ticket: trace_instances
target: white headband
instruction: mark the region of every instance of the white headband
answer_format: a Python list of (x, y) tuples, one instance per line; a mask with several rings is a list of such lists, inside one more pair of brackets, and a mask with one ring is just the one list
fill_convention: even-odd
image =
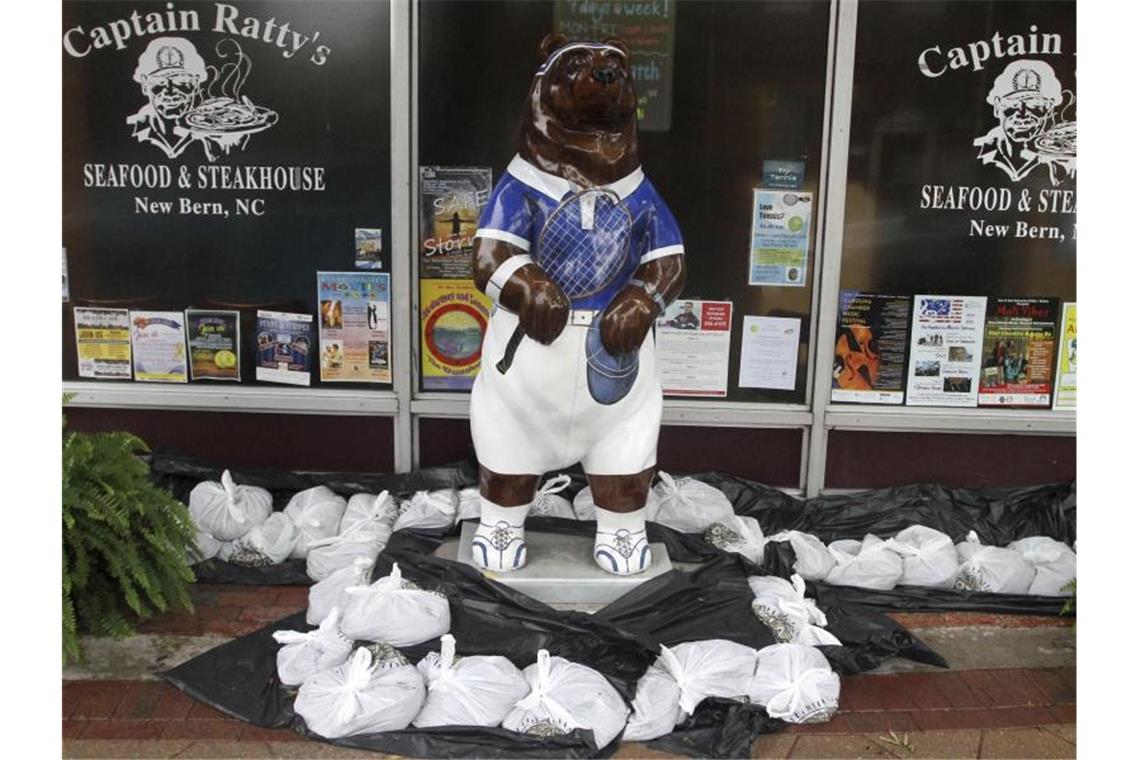
[(615, 46), (601, 43), (572, 43), (559, 48), (551, 54), (549, 58), (540, 66), (535, 75), (536, 77), (544, 75), (557, 59), (560, 56), (565, 52), (576, 49), (605, 50), (616, 52), (625, 57), (627, 56), (626, 52)]

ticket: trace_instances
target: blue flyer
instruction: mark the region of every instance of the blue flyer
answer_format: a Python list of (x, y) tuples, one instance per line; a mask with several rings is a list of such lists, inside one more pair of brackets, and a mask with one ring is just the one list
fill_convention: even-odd
[(749, 285), (762, 285), (788, 287), (804, 287), (806, 283), (812, 213), (812, 193), (754, 189), (749, 270)]
[(310, 372), (312, 367), (313, 315), (260, 310), (257, 313), (257, 357), (256, 379), (262, 381), (310, 386)]

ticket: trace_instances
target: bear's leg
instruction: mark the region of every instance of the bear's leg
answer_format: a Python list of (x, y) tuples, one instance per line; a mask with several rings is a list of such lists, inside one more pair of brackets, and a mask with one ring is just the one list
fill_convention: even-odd
[(480, 522), (473, 539), (472, 551), (474, 561), (482, 568), (494, 571), (509, 571), (518, 569), (526, 565), (526, 545), (524, 527), (525, 520), (535, 495), (540, 475), (507, 475), (495, 473), (480, 466), (480, 487), (481, 507)]
[(597, 530), (595, 539), (594, 558), (601, 568), (615, 575), (629, 575), (639, 573), (648, 568), (652, 560), (645, 524), (647, 497), (654, 470), (652, 466), (639, 473), (631, 475), (587, 475), (597, 511)]

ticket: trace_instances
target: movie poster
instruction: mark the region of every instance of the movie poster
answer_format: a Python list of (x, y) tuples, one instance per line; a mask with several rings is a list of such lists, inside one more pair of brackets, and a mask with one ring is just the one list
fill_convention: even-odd
[(241, 349), (240, 338), (240, 313), (236, 311), (219, 311), (186, 309), (186, 318), (190, 363), (190, 380), (224, 380), (241, 382), (240, 366)]
[(846, 289), (840, 295), (837, 331), (833, 366), (832, 401), (887, 404), (902, 404), (904, 399), (908, 329), (912, 299), (908, 296), (865, 293)]
[(261, 310), (257, 311), (257, 330), (258, 364), (256, 368), (256, 379), (260, 381), (306, 386), (310, 385), (313, 336), (313, 315)]
[(1058, 363), (1054, 401), (1054, 409), (1076, 409), (1077, 377), (1076, 341), (1077, 329), (1077, 306), (1075, 302), (1063, 303), (1060, 338), (1058, 344)]
[(1049, 407), (1051, 403), (1055, 361), (1054, 357), (1058, 303), (1056, 298), (991, 298), (987, 311), (978, 406), (1014, 406)]
[(655, 345), (658, 375), (665, 395), (695, 397), (726, 397), (733, 305), (731, 301), (679, 300), (671, 304), (657, 319)]
[(74, 318), (78, 364), (78, 373), (81, 378), (104, 379), (131, 379), (130, 319), (128, 309), (118, 309), (75, 307)]
[(986, 312), (986, 297), (920, 295), (915, 297), (910, 343), (910, 354), (906, 402), (907, 406), (941, 406), (974, 407), (977, 402), (977, 389)]
[(791, 287), (804, 287), (806, 282), (812, 215), (812, 192), (753, 189), (753, 200), (749, 274), (749, 285), (761, 285)]
[(136, 382), (163, 382), (184, 383), (188, 381), (186, 347), (185, 316), (180, 312), (154, 311), (130, 311), (131, 354)]
[(472, 257), (479, 216), (489, 197), (492, 187), (492, 173), (490, 168), (426, 166), (420, 168), (420, 279), (451, 279), (470, 280), (472, 276)]
[(491, 309), (491, 300), (476, 289), (472, 281), (468, 280), (420, 280), (422, 384), (424, 390), (470, 390), (480, 367), (482, 341)]
[(318, 285), (320, 378), (322, 382), (349, 382), (390, 383), (392, 378), (390, 359), (390, 282), (388, 273), (372, 272), (317, 272)]

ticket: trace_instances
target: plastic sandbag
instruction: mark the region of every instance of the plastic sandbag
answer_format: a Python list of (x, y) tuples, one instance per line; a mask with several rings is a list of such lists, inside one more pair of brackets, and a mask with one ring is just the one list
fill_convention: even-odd
[(576, 728), (592, 730), (596, 747), (603, 748), (620, 734), (625, 726), (629, 710), (621, 696), (602, 675), (593, 669), (557, 656), (551, 657), (546, 649), (540, 649), (537, 656), (537, 662), (528, 666), (523, 673), (531, 690), (515, 707), (504, 720), (502, 726), (512, 731), (540, 736), (554, 736), (567, 734)]
[(674, 478), (666, 472), (659, 471), (660, 482), (652, 489), (661, 503), (654, 521), (680, 532), (704, 534), (712, 523), (725, 523), (735, 516), (731, 502), (719, 489), (692, 478)]
[(630, 717), (623, 734), (623, 741), (645, 741), (665, 735), (673, 731), (676, 725), (684, 720), (685, 714), (680, 705), (681, 690), (673, 676), (666, 670), (660, 660), (647, 669), (645, 674), (639, 679)]
[(888, 546), (902, 557), (902, 574), (899, 584), (936, 588), (951, 588), (954, 584), (959, 568), (958, 555), (951, 537), (940, 531), (921, 525), (915, 525), (902, 530), (893, 538), (886, 542)]
[(294, 558), (306, 558), (311, 543), (332, 537), (337, 535), (342, 517), (346, 507), (346, 500), (325, 486), (319, 485), (295, 494), (284, 509), (284, 513), (296, 524), (300, 532), (300, 536), (290, 556)]
[(976, 549), (971, 550), (970, 556), (960, 567), (954, 588), (961, 591), (977, 591), (1008, 594), (1026, 594), (1037, 573), (1034, 569), (1017, 551), (998, 547), (978, 545)]
[(404, 502), (399, 505), (399, 514), (393, 527), (393, 532), (410, 528), (432, 530), (450, 529), (455, 524), (458, 506), (458, 493), (450, 488), (432, 491), (417, 491), (410, 500)]
[(842, 645), (835, 637), (823, 629), (827, 624), (827, 617), (817, 606), (814, 600), (805, 597), (806, 587), (804, 581), (798, 574), (794, 574), (790, 582), (776, 576), (750, 576), (747, 580), (755, 598), (752, 604), (752, 611), (761, 622), (771, 629), (777, 641), (781, 643), (796, 643), (812, 646), (821, 644)]
[(343, 664), (348, 658), (353, 648), (352, 641), (341, 634), (338, 629), (339, 611), (335, 606), (317, 629), (307, 632), (282, 630), (274, 632), (273, 639), (284, 646), (276, 653), (277, 671), (281, 683), (287, 686), (298, 686), (315, 673)]
[[(574, 516), (581, 521), (596, 521), (596, 505), (593, 500), (591, 488), (587, 485), (578, 492), (573, 499), (572, 506)], [(651, 488), (647, 495), (645, 520), (656, 523), (660, 507), (660, 501), (655, 491)]]
[(471, 519), (479, 519), (481, 512), (481, 502), (478, 487), (473, 486), (460, 490), (458, 494), (458, 505), (456, 518), (456, 522)]
[(345, 590), (346, 601), (341, 627), (344, 634), (354, 639), (386, 643), (399, 647), (411, 646), (439, 637), (450, 630), (450, 608), (446, 596), (435, 592), (420, 589), (414, 583), (403, 580), (398, 563), (394, 563), (390, 574), (365, 587), (353, 586)]
[(565, 518), (566, 519), (577, 519), (570, 501), (558, 494), (571, 484), (572, 480), (568, 475), (561, 474), (546, 481), (537, 492), (528, 514), (532, 516)]
[(836, 564), (836, 558), (824, 543), (813, 535), (799, 531), (792, 530), (778, 533), (769, 537), (768, 541), (786, 541), (790, 542), (795, 553), (796, 560), (793, 566), (794, 571), (807, 581), (822, 581)]
[(960, 542), (955, 545), (956, 554), (960, 565), (970, 559), (982, 546), (976, 531), (971, 530), (964, 541)]
[(368, 587), (374, 562), (359, 556), (348, 566), (334, 572), (327, 578), (311, 586), (309, 592), (309, 604), (305, 621), (313, 626), (324, 619), (334, 607), (344, 608), (348, 598), (342, 598), (345, 590), (352, 587)]
[(755, 674), (750, 683), (749, 696), (753, 703), (763, 705), (770, 716), (792, 723), (817, 723), (829, 721), (838, 708), (840, 677), (831, 670), (826, 657), (814, 647), (792, 644), (777, 644), (762, 649), (757, 653)]
[(1076, 556), (1073, 550), (1062, 542), (1043, 536), (1033, 536), (1014, 541), (1007, 547), (1011, 550), (1017, 551), (1037, 572), (1028, 590), (1028, 594), (1044, 596), (1067, 596), (1072, 594), (1062, 588), (1076, 577)]
[(190, 514), (196, 526), (220, 541), (229, 541), (240, 537), (267, 519), (272, 511), (272, 496), (266, 489), (250, 486), (235, 485), (229, 469), (222, 473), (220, 482), (204, 481), (195, 486), (189, 495), (188, 504)]
[(350, 565), (358, 558), (365, 558), (373, 562), (386, 545), (391, 533), (396, 510), (395, 501), (385, 491), (378, 495), (358, 494), (351, 497), (342, 520), (339, 534), (334, 537), (311, 542), (306, 564), (307, 575), (315, 581), (322, 581), (337, 570)]
[(195, 543), (199, 557), (189, 556), (188, 561), (192, 563), (208, 560), (217, 556), (222, 546), (222, 542), (219, 541), (206, 531), (198, 530), (195, 537)]
[(227, 553), (226, 561), (231, 564), (246, 567), (263, 567), (279, 564), (288, 558), (299, 538), (298, 529), (290, 519), (278, 511), (273, 514), (265, 521), (241, 537), (233, 541)]
[(294, 710), (316, 734), (330, 739), (359, 734), (405, 729), (420, 709), (425, 699), (425, 685), (417, 669), (407, 664), (394, 667), (374, 667), (372, 655), (367, 647), (356, 649), (345, 664), (311, 675), (301, 686), (294, 704)]
[(765, 538), (758, 522), (755, 518), (734, 516), (712, 523), (705, 532), (705, 540), (712, 545), (724, 551), (741, 554), (751, 561), (758, 564), (763, 561), (765, 544)]
[(427, 699), (422, 709), (413, 721), (413, 725), (419, 728), (450, 725), (473, 726), (498, 726), (530, 689), (521, 671), (503, 656), (471, 656), (455, 658), (455, 638), (448, 634), (441, 637), (441, 651), (428, 653), (418, 664), (417, 668), (427, 684)]
[(888, 547), (887, 543), (873, 535), (867, 534), (861, 542), (853, 540), (843, 540), (832, 542), (828, 547), (837, 560), (836, 564), (828, 573), (825, 580), (828, 584), (870, 589), (885, 590), (893, 589), (902, 575), (902, 558)]

